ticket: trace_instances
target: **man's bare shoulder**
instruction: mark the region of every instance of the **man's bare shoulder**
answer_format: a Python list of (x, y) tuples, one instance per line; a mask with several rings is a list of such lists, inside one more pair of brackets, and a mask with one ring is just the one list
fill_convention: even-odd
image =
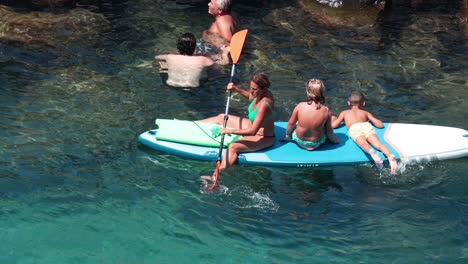
[(236, 25), (234, 20), (232, 16), (230, 15), (226, 15), (221, 17), (220, 17), (215, 21), (217, 28), (217, 33), (219, 34), (228, 41), (230, 41), (233, 34), (235, 33), (236, 29)]
[(183, 57), (184, 57), (184, 55), (176, 54), (166, 54), (164, 55), (165, 59), (170, 60), (179, 59)]
[(214, 64), (214, 61), (210, 58), (205, 56), (199, 55), (201, 56), (196, 56), (200, 63), (201, 63), (206, 66), (210, 66)]
[(232, 25), (236, 22), (235, 21), (232, 15), (228, 14), (223, 16), (222, 16), (217, 19), (216, 18), (216, 23), (219, 24), (227, 24)]

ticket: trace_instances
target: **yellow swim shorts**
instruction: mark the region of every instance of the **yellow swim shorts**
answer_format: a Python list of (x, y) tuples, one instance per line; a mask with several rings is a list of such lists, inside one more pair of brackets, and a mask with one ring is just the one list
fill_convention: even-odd
[(363, 122), (361, 123), (356, 123), (351, 126), (348, 131), (350, 137), (355, 141), (357, 137), (362, 136), (363, 136), (367, 139), (370, 135), (375, 134), (375, 131), (372, 125), (368, 122)]

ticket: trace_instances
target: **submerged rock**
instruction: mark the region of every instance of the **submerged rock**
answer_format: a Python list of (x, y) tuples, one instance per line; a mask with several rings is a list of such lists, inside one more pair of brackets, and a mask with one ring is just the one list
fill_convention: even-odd
[(197, 5), (205, 4), (206, 6), (207, 2), (206, 0), (176, 0), (177, 5), (178, 4), (182, 4)]
[(109, 26), (108, 20), (101, 15), (80, 8), (74, 9), (67, 13), (61, 14), (54, 14), (42, 12), (18, 13), (8, 7), (0, 5), (0, 42), (17, 42), (56, 47), (65, 45), (75, 42), (87, 42), (96, 38), (100, 32)]
[(361, 8), (371, 6), (383, 1), (384, 0), (312, 0), (321, 4), (327, 5), (334, 8), (358, 9)]
[[(358, 26), (371, 25), (375, 24), (379, 14), (384, 8), (384, 4), (368, 5), (361, 4), (364, 1), (353, 1), (358, 2), (355, 7), (348, 2), (348, 5), (343, 5), (342, 0), (330, 1), (326, 1), (331, 4), (341, 2), (341, 5), (336, 6), (330, 5), (324, 5), (319, 3), (315, 0), (300, 0), (299, 5), (307, 12), (322, 23), (327, 25), (346, 26)], [(345, 6), (350, 8), (334, 8), (337, 7), (343, 7)]]
[(0, 4), (17, 8), (25, 8), (31, 10), (40, 10), (50, 8), (72, 8), (76, 6), (77, 1), (81, 1), (79, 0), (0, 0)]
[(74, 5), (76, 1), (74, 0), (31, 0), (32, 4), (38, 5), (40, 6), (57, 7), (61, 7), (70, 5)]

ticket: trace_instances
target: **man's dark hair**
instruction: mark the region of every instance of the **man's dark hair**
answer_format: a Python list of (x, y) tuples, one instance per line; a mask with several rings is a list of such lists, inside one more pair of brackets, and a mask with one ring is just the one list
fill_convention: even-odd
[(180, 36), (177, 42), (177, 48), (180, 54), (183, 55), (193, 55), (194, 52), (196, 47), (196, 40), (195, 36), (191, 33), (185, 33), (181, 36)]

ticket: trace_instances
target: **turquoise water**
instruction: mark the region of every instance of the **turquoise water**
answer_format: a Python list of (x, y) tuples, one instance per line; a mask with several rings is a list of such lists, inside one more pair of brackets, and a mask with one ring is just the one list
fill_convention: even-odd
[[(113, 6), (86, 7), (101, 15), (108, 23), (99, 23), (91, 19), (83, 19), (86, 36), (51, 45), (39, 41), (30, 43), (0, 40), (0, 239), (0, 263), (465, 263), (468, 259), (467, 241), (468, 183), (465, 175), (468, 170), (468, 158), (436, 162), (405, 165), (397, 176), (370, 166), (293, 169), (239, 166), (223, 174), (223, 193), (205, 194), (198, 177), (213, 172), (214, 163), (189, 160), (150, 150), (136, 143), (138, 134), (153, 127), (155, 118), (199, 119), (224, 111), (225, 93), (230, 67), (213, 70), (212, 79), (196, 89), (171, 88), (164, 84), (151, 57), (174, 49), (175, 38), (188, 30), (199, 35), (211, 22), (204, 6), (175, 5), (175, 1), (129, 0)], [(237, 70), (237, 78), (244, 83), (253, 71), (262, 70), (270, 75), (280, 120), (286, 120), (293, 106), (304, 97), (304, 83), (307, 78), (321, 78), (326, 82), (328, 105), (336, 112), (343, 110), (350, 90), (362, 89), (369, 99), (368, 109), (387, 122), (431, 124), (468, 128), (467, 60), (467, 30), (460, 24), (457, 11), (442, 9), (420, 10), (404, 17), (389, 17), (404, 22), (400, 29), (384, 22), (382, 31), (391, 33), (385, 47), (378, 46), (382, 30), (376, 25), (350, 26), (323, 24), (288, 2), (276, 1), (267, 9), (245, 5), (235, 6), (243, 25), (251, 31)], [(235, 96), (231, 102), (230, 113), (244, 114), (246, 103)], [(80, 12), (79, 18), (90, 17)]]

